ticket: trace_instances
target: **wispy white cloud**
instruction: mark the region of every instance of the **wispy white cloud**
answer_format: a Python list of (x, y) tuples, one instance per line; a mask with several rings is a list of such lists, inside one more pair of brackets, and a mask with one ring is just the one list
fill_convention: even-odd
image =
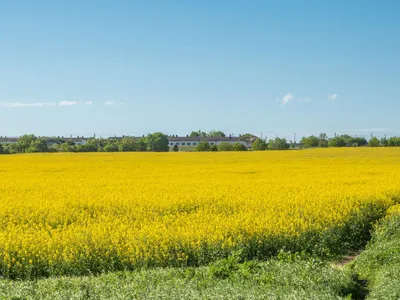
[(294, 98), (292, 94), (293, 93), (287, 93), (281, 100), (281, 104), (284, 105), (285, 105), (292, 101)]
[(122, 102), (114, 101), (107, 101), (103, 104), (106, 106), (112, 106), (124, 104)]
[[(44, 107), (64, 107), (80, 105), (84, 105), (88, 106), (93, 104), (93, 101), (62, 101), (58, 102), (33, 102), (29, 103), (25, 102), (0, 102), (0, 108), (25, 108)], [(120, 103), (116, 103), (114, 104), (118, 104)]]
[(73, 106), (78, 104), (78, 102), (76, 101), (62, 101), (57, 105), (62, 106)]
[(0, 104), (0, 107), (9, 108), (21, 108), (40, 107), (49, 107), (56, 106), (56, 103), (54, 102), (37, 102), (31, 103), (13, 102), (4, 102)]
[(301, 104), (311, 102), (312, 100), (311, 98), (306, 96), (302, 97), (294, 97), (294, 95), (292, 93), (288, 93), (284, 95), (283, 98), (276, 100), (282, 105), (286, 105), (290, 103), (291, 102), (297, 102)]
[(338, 98), (338, 94), (329, 94), (328, 96), (328, 100), (331, 101), (333, 101), (337, 99)]

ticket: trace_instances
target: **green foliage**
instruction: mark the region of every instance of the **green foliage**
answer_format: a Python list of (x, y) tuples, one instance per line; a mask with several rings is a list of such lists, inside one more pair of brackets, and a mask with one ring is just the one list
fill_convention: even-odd
[(122, 152), (131, 152), (138, 151), (138, 141), (131, 137), (124, 137), (118, 144), (118, 150)]
[(213, 152), (217, 152), (218, 151), (218, 147), (216, 145), (212, 145), (210, 148), (210, 151)]
[(387, 146), (392, 147), (399, 147), (400, 145), (400, 137), (390, 137), (388, 140)]
[(73, 143), (69, 142), (65, 142), (65, 143), (59, 145), (56, 149), (61, 152), (73, 152), (73, 148), (75, 147)]
[(224, 259), (219, 260), (214, 263), (210, 265), (209, 271), (210, 275), (214, 278), (221, 279), (225, 279), (229, 277), (236, 271), (239, 269), (239, 264), (242, 260), (241, 256), (242, 252), (241, 251), (238, 251), (234, 252), (228, 257)]
[(352, 137), (349, 135), (344, 134), (346, 135), (341, 135), (340, 138), (342, 138), (344, 140), (345, 146), (350, 147), (366, 146), (368, 143), (366, 139), (365, 138), (357, 137)]
[(47, 141), (42, 139), (38, 139), (35, 135), (31, 134), (21, 136), (18, 140), (17, 143), (8, 145), (5, 147), (1, 146), (1, 149), (0, 154), (5, 153), (25, 153), (44, 152), (48, 152), (49, 150), (47, 146)]
[(32, 142), (34, 142), (37, 138), (35, 135), (31, 134), (26, 134), (18, 138), (18, 142), (17, 142), (16, 146), (18, 150), (16, 151), (21, 153), (26, 151), (30, 146)]
[(357, 144), (357, 146), (364, 146), (368, 145), (368, 143), (366, 139), (364, 138), (355, 138), (352, 140), (353, 144)]
[(93, 139), (90, 139), (84, 144), (82, 148), (81, 148), (83, 152), (97, 152), (98, 148), (101, 147), (103, 148), (105, 146), (103, 141), (92, 138)]
[(3, 153), (1, 154), (13, 154), (16, 152), (13, 149), (13, 144), (4, 144), (2, 145), (3, 149)]
[(175, 144), (172, 149), (173, 152), (178, 152), (179, 150), (179, 149), (178, 145)]
[(210, 131), (208, 135), (208, 136), (213, 137), (224, 137), (226, 136), (224, 132), (220, 131), (218, 131), (212, 130), (214, 131)]
[(320, 133), (319, 138), (319, 140), (328, 140), (328, 135), (325, 133)]
[(380, 143), (381, 146), (386, 147), (388, 146), (388, 140), (385, 136), (384, 138), (381, 138)]
[[(124, 137), (120, 140), (113, 138), (103, 139), (93, 138), (86, 140), (85, 144), (76, 144), (70, 140), (58, 137), (54, 137), (43, 139), (31, 134), (21, 136), (16, 144), (4, 144), (0, 146), (0, 154), (43, 152), (113, 152), (153, 151), (156, 152), (169, 151), (170, 149), (167, 135), (157, 132), (141, 138), (128, 137)], [(303, 137), (301, 141), (305, 148), (312, 147), (326, 147), (363, 146), (368, 145), (371, 147), (385, 146), (394, 147), (400, 147), (400, 137), (383, 138), (379, 140), (373, 137), (368, 143), (364, 138), (352, 137), (349, 135), (342, 135), (329, 139), (325, 133), (321, 133), (318, 138), (315, 136)], [(251, 134), (247, 133), (240, 136), (240, 141), (253, 142), (252, 149), (256, 151), (269, 149), (274, 150), (284, 150), (295, 147), (293, 143), (289, 144), (285, 139), (278, 138), (270, 140), (268, 144), (264, 141)], [(247, 147), (239, 143), (232, 144), (228, 143), (222, 143), (218, 146), (206, 146), (207, 142), (203, 141), (196, 147), (188, 147), (186, 151), (246, 151)], [(191, 132), (191, 136), (197, 137), (214, 136), (226, 136), (222, 131), (212, 131), (208, 134), (200, 130)], [(179, 150), (185, 151), (185, 146)], [(50, 148), (49, 143), (53, 144)]]
[(345, 134), (343, 135), (337, 136), (328, 140), (328, 146), (331, 147), (356, 147), (369, 145), (366, 139), (361, 137), (352, 137), (349, 135)]
[(48, 152), (49, 150), (47, 146), (47, 142), (44, 140), (39, 139), (36, 139), (32, 140), (28, 148), (24, 150), (28, 153), (43, 152)]
[(137, 142), (136, 151), (141, 152), (143, 152), (147, 151), (147, 142), (146, 138), (140, 138)]
[(374, 137), (370, 139), (368, 143), (369, 147), (378, 147), (380, 146), (380, 142), (378, 138)]
[(232, 144), (227, 142), (223, 142), (218, 145), (218, 151), (233, 151), (234, 149)]
[[(351, 250), (363, 248), (370, 239), (371, 237), (371, 232), (376, 221), (384, 216), (388, 207), (383, 203), (375, 203), (371, 202), (364, 204), (357, 210), (352, 213), (347, 219), (345, 223), (340, 226), (335, 226), (330, 228), (320, 235), (318, 234), (304, 234), (304, 240), (299, 243), (303, 243), (303, 249), (320, 257), (332, 258), (336, 256), (345, 254)], [(306, 244), (309, 245), (308, 251)]]
[(252, 299), (256, 300), (267, 299), (306, 299), (316, 300), (351, 299), (351, 295), (355, 293), (357, 286), (349, 272), (344, 272), (315, 259), (301, 259), (294, 256), (289, 260), (272, 259), (264, 262), (252, 261), (242, 262), (235, 253), (233, 255), (208, 267), (192, 268), (173, 268), (138, 270), (131, 272), (121, 272), (105, 274), (98, 276), (53, 278), (29, 281), (15, 281), (0, 279), (0, 299), (7, 299), (55, 300), (62, 299), (169, 299), (173, 300), (190, 299)]
[(147, 147), (148, 151), (159, 152), (167, 152), (169, 151), (169, 147), (168, 136), (160, 132), (157, 132), (152, 134), (148, 134), (146, 141), (147, 141)]
[(268, 149), (273, 150), (288, 150), (290, 146), (287, 142), (285, 138), (281, 138), (277, 137), (278, 138), (272, 139), (268, 142)]
[(345, 141), (342, 137), (338, 136), (337, 137), (329, 139), (328, 142), (329, 147), (342, 147), (346, 146), (346, 142)]
[(200, 142), (196, 147), (196, 151), (204, 152), (205, 151), (210, 151), (210, 144), (208, 142), (204, 141)]
[(189, 136), (192, 137), (206, 137), (207, 135), (208, 134), (200, 130), (197, 131), (192, 131)]
[(369, 299), (400, 299), (400, 215), (394, 215), (380, 222), (376, 227), (371, 240), (368, 244), (366, 248), (351, 266), (354, 272), (358, 274), (360, 278), (369, 281), (368, 287), (370, 291)]
[(192, 131), (189, 136), (192, 137), (200, 137), (201, 136), (199, 132), (195, 131)]
[(260, 151), (265, 150), (267, 149), (267, 145), (265, 141), (266, 140), (263, 140), (259, 138), (257, 138), (252, 145), (252, 150), (255, 151)]
[(321, 147), (328, 147), (328, 137), (326, 133), (320, 133), (319, 138), (319, 142), (318, 146)]
[(301, 141), (302, 145), (303, 143), (304, 148), (316, 147), (319, 146), (320, 141), (317, 137), (312, 135), (312, 136), (307, 137), (303, 137)]
[(233, 150), (236, 151), (246, 151), (248, 150), (246, 146), (240, 143), (237, 142), (233, 144)]
[(114, 143), (108, 143), (103, 147), (103, 151), (106, 152), (118, 152), (119, 148), (118, 150), (118, 145)]

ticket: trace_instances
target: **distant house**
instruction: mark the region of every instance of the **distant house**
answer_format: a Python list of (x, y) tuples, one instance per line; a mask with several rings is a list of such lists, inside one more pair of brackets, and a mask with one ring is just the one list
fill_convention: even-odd
[(14, 144), (18, 142), (18, 137), (1, 137), (0, 135), (0, 144)]
[(72, 142), (76, 145), (85, 145), (89, 139), (90, 138), (86, 138), (82, 136), (82, 137), (71, 138), (67, 138), (63, 139), (65, 143), (66, 142)]
[[(46, 140), (48, 147), (50, 147), (56, 144), (59, 144), (67, 142), (72, 142), (76, 145), (84, 145), (89, 139), (90, 138), (80, 137), (71, 138), (57, 137), (54, 138), (50, 137), (40, 137), (40, 139)], [(0, 135), (0, 144), (14, 144), (18, 142), (18, 137), (1, 137)]]
[(240, 137), (231, 137), (233, 136), (223, 137), (216, 136), (214, 137), (193, 137), (185, 136), (187, 137), (168, 136), (169, 146), (173, 147), (176, 145), (179, 147), (193, 146), (196, 147), (200, 142), (205, 141), (209, 143), (210, 145), (214, 145), (218, 146), (222, 143), (228, 143), (232, 144), (237, 143), (244, 145), (248, 148), (251, 148), (252, 144), (255, 139), (244, 139)]

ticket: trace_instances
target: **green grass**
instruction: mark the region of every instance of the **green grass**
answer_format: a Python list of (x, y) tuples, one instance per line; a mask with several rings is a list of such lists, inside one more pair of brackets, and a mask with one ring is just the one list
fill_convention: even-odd
[(123, 272), (104, 274), (99, 276), (50, 278), (32, 281), (22, 281), (0, 280), (0, 299), (145, 299), (320, 299), (351, 299), (351, 294), (355, 292), (358, 288), (350, 273), (341, 271), (321, 261), (309, 258), (301, 259), (296, 255), (284, 254), (275, 259), (264, 262), (247, 262), (241, 263), (237, 255), (215, 262), (212, 266), (195, 268), (174, 268), (142, 270), (131, 272)]
[[(265, 261), (250, 260), (245, 248), (224, 259), (219, 260), (207, 266), (179, 268), (152, 268), (104, 274), (98, 276), (37, 278), (33, 280), (20, 280), (0, 279), (0, 299), (171, 299), (344, 299), (376, 299), (400, 299), (400, 215), (395, 215), (385, 219), (376, 226), (371, 240), (362, 254), (353, 262), (343, 268), (337, 267), (328, 260), (325, 252), (341, 245), (335, 253), (343, 251), (354, 245), (363, 244), (368, 236), (365, 229), (370, 228), (375, 220), (376, 212), (370, 212), (371, 216), (367, 227), (364, 222), (350, 222), (349, 228), (337, 228), (326, 235), (324, 242), (319, 244), (322, 253), (305, 250), (301, 253), (293, 254), (281, 251), (276, 256)], [(367, 282), (368, 295), (364, 294), (365, 288), (359, 283), (363, 280)], [(353, 241), (343, 238), (345, 232), (353, 237)], [(356, 215), (355, 220), (366, 220)]]
[(369, 295), (367, 299), (400, 299), (400, 215), (395, 215), (381, 222), (376, 228), (371, 240), (367, 246), (365, 251), (361, 254), (351, 266), (354, 272), (358, 274), (360, 278), (369, 281), (368, 287), (370, 291)]

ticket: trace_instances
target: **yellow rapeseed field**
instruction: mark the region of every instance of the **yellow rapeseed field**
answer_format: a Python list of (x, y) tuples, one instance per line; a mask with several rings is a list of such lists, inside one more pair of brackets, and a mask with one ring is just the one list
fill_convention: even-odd
[(244, 249), (248, 258), (263, 258), (273, 254), (284, 246), (288, 249), (330, 252), (341, 243), (357, 240), (357, 236), (351, 237), (365, 222), (382, 215), (387, 208), (394, 204), (400, 195), (400, 148), (325, 149), (279, 152), (171, 153), (93, 153), (0, 155), (0, 276), (10, 277), (43, 276), (66, 274), (87, 274), (95, 272), (132, 269), (142, 266), (171, 266), (203, 264), (226, 255), (236, 249)]

